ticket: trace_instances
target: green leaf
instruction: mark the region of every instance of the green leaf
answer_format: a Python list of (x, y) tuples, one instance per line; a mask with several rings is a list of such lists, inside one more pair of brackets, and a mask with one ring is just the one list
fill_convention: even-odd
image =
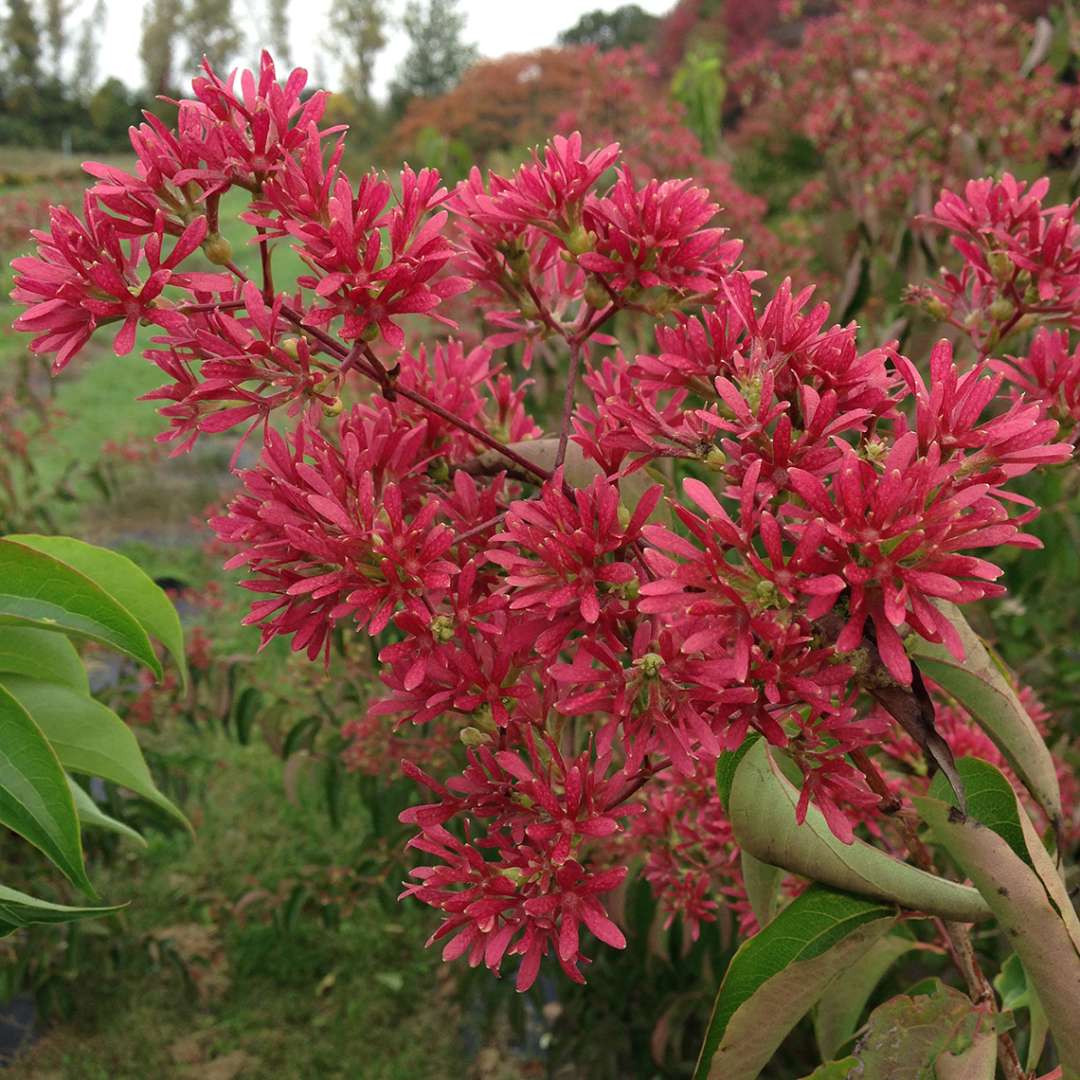
[(731, 788), (737, 768), (743, 757), (762, 737), (756, 732), (747, 736), (737, 749), (730, 751), (724, 751), (717, 760), (716, 773), (717, 792), (722, 806), (726, 810), (729, 804)]
[(746, 750), (732, 783), (728, 811), (736, 842), (759, 860), (845, 891), (866, 895), (956, 921), (973, 922), (990, 916), (989, 908), (975, 889), (924, 872), (858, 839), (847, 845), (835, 837), (820, 811), (811, 804), (801, 826), (794, 816), (800, 794), (781, 772), (763, 739)]
[(34, 845), (54, 863), (72, 883), (92, 896), (95, 892), (85, 873), (78, 820), (65, 775), (50, 743), (20, 702), (0, 686), (0, 822)]
[(68, 922), (110, 914), (123, 909), (126, 905), (87, 907), (75, 907), (60, 905), (41, 900), (16, 890), (0, 885), (0, 937), (6, 936), (25, 926), (42, 923), (51, 924)]
[(859, 1063), (855, 1057), (848, 1057), (843, 1059), (824, 1063), (813, 1072), (801, 1080), (846, 1080), (851, 1072)]
[[(996, 1045), (991, 1045), (991, 1072), (985, 1072), (986, 1037), (996, 1040), (996, 1018), (976, 1010), (968, 996), (938, 981), (934, 993), (915, 997), (901, 995), (891, 998), (874, 1010), (852, 1054), (858, 1064), (859, 1080), (962, 1080), (993, 1080), (993, 1066), (996, 1061)], [(969, 1055), (974, 1049), (977, 1055), (974, 1061)], [(970, 1070), (972, 1063), (981, 1071)], [(970, 1071), (957, 1072), (957, 1067)]]
[(0, 673), (17, 674), (64, 684), (80, 692), (89, 693), (89, 682), (78, 652), (66, 636), (28, 626), (0, 626)]
[[(1012, 786), (1001, 772), (988, 762), (972, 757), (965, 757), (955, 763), (965, 787), (968, 815), (993, 830), (1004, 839), (1018, 856), (1031, 866), (1031, 857), (1025, 842), (1020, 816), (1023, 812), (1019, 806)], [(956, 807), (955, 797), (948, 782), (938, 775), (934, 779), (927, 794)]]
[(1007, 939), (1021, 960), (1043, 1006), (1064, 1071), (1080, 1073), (1080, 987), (1080, 925), (1063, 882), (1025, 812), (1019, 818), (1029, 859), (1023, 859), (1003, 836), (941, 800), (925, 797), (913, 800), (922, 818), (930, 827), (934, 840), (945, 848), (986, 899)]
[(896, 924), (897, 908), (813, 884), (755, 936), (743, 944), (732, 958), (720, 986), (694, 1076), (698, 1080), (754, 1080), (787, 1034), (827, 989), (832, 980), (849, 967)]
[(911, 654), (924, 674), (940, 686), (963, 707), (989, 736), (1057, 828), (1062, 818), (1061, 796), (1053, 760), (1043, 738), (998, 664), (957, 607), (942, 601), (937, 604), (955, 626), (965, 650), (965, 659), (958, 662), (944, 646), (932, 644), (913, 634), (909, 639)]
[(764, 927), (775, 917), (780, 905), (780, 888), (784, 875), (784, 870), (760, 861), (744, 849), (740, 851), (740, 861), (743, 880), (749, 902), (759, 926)]
[(88, 577), (61, 561), (31, 547), (0, 538), (0, 624), (26, 625), (83, 636), (99, 641), (128, 655), (146, 665), (160, 677), (161, 667), (144, 629), (126, 608)]
[(845, 974), (819, 1003), (815, 1011), (814, 1027), (817, 1044), (823, 1058), (829, 1059), (854, 1035), (867, 1003), (878, 984), (895, 962), (907, 952), (925, 947), (903, 927), (898, 927), (894, 932), (876, 942)]
[(182, 628), (177, 611), (162, 589), (136, 564), (122, 554), (68, 537), (29, 535), (14, 535), (9, 539), (47, 554), (87, 576), (121, 605), (136, 619), (146, 633), (154, 636), (166, 647), (177, 665), (186, 687), (188, 675)]
[(1, 678), (0, 682), (34, 719), (50, 742), (64, 768), (74, 772), (98, 776), (128, 788), (158, 806), (190, 828), (182, 812), (156, 788), (132, 730), (113, 711), (94, 699), (76, 693), (61, 686), (13, 676)]
[(142, 847), (146, 847), (146, 841), (137, 831), (118, 819), (104, 813), (90, 795), (69, 776), (68, 781), (80, 823), (87, 827), (99, 827), (125, 836), (135, 841)]
[(1030, 1073), (1036, 1069), (1044, 1048), (1048, 1031), (1048, 1025), (1045, 1012), (1017, 954), (1011, 953), (992, 983), (1002, 999), (1002, 1011), (1014, 1011), (1025, 1007), (1029, 1012), (1029, 1036), (1025, 1067)]

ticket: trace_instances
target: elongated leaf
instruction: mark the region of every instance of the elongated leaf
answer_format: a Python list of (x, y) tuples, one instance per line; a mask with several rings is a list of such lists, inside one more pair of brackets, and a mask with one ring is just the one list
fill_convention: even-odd
[(18, 929), (36, 923), (56, 924), (110, 914), (123, 909), (126, 905), (86, 907), (72, 907), (51, 903), (10, 888), (0, 885), (0, 937), (6, 936)]
[(858, 959), (896, 924), (897, 908), (814, 884), (754, 937), (743, 944), (732, 959), (721, 983), (695, 1073), (695, 1080), (754, 1080), (790, 1030), (824, 993), (833, 979)]
[(121, 554), (68, 537), (19, 534), (7, 538), (46, 553), (87, 576), (125, 608), (139, 623), (145, 632), (157, 638), (168, 650), (180, 670), (185, 686), (187, 681), (187, 669), (182, 627), (175, 608), (161, 588), (136, 564)]
[(908, 908), (957, 921), (971, 922), (989, 917), (991, 911), (976, 890), (933, 875), (909, 865), (858, 839), (848, 846), (834, 836), (820, 811), (810, 804), (803, 825), (796, 823), (795, 810), (800, 794), (781, 773), (763, 739), (747, 749), (734, 776), (728, 810), (736, 842), (759, 860), (837, 888), (895, 903)]
[(1043, 1005), (1065, 1073), (1080, 1072), (1080, 960), (1080, 926), (1060, 877), (1025, 814), (1020, 817), (1030, 861), (1023, 860), (1003, 836), (943, 801), (928, 797), (915, 799), (917, 810), (930, 827), (934, 840), (945, 848), (986, 899), (1013, 949), (1018, 953)]
[[(1001, 772), (988, 762), (974, 757), (965, 757), (955, 763), (967, 792), (967, 815), (992, 829), (1004, 838), (1017, 855), (1032, 866), (1032, 858), (1025, 841), (1021, 818), (1024, 812), (1020, 807), (1011, 786)], [(935, 776), (928, 793), (931, 797), (956, 805), (950, 785)]]
[(133, 732), (113, 711), (94, 699), (76, 693), (65, 687), (13, 676), (0, 678), (0, 682), (34, 719), (52, 745), (63, 767), (73, 772), (98, 776), (128, 788), (160, 807), (187, 826), (186, 819), (179, 809), (156, 788)]
[(78, 820), (66, 777), (48, 740), (19, 701), (0, 686), (0, 822), (34, 845), (54, 863), (71, 882), (93, 897), (94, 890), (85, 873)]
[(105, 813), (85, 790), (69, 777), (68, 782), (79, 819), (83, 826), (100, 828), (115, 832), (135, 841), (141, 846), (146, 847), (146, 841), (135, 829)]
[(910, 638), (911, 651), (921, 670), (952, 696), (988, 734), (1056, 826), (1060, 823), (1062, 813), (1060, 792), (1053, 760), (1044, 740), (1007, 679), (981, 640), (955, 605), (942, 602), (938, 605), (949, 617), (961, 639), (965, 652), (964, 661), (957, 661), (945, 647), (929, 643), (915, 635)]
[(1035, 1070), (1042, 1055), (1048, 1030), (1045, 1012), (1017, 954), (1012, 953), (1006, 960), (993, 983), (1001, 998), (1003, 1011), (1014, 1011), (1025, 1007), (1029, 1012), (1029, 1036), (1025, 1067), (1030, 1073)]
[(878, 941), (831, 987), (829, 993), (819, 1002), (814, 1014), (814, 1031), (819, 1050), (823, 1058), (830, 1059), (854, 1035), (869, 998), (881, 980), (900, 957), (923, 946), (901, 925), (892, 933)]
[(127, 609), (86, 576), (65, 563), (31, 547), (0, 538), (0, 624), (26, 625), (83, 636), (99, 641), (140, 661), (160, 676), (161, 668), (145, 631)]
[(744, 849), (740, 853), (740, 860), (742, 875), (748, 899), (760, 928), (765, 926), (776, 916), (780, 903), (780, 886), (784, 876), (784, 870), (760, 861)]
[(89, 693), (89, 684), (86, 672), (77, 651), (65, 635), (30, 627), (6, 625), (0, 628), (0, 673), (16, 674), (64, 684), (80, 692)]

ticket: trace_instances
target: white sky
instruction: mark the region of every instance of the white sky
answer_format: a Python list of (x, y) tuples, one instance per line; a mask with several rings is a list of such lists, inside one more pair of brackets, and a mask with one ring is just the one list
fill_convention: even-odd
[[(585, 13), (596, 9), (613, 10), (626, 0), (461, 0), (460, 7), (467, 17), (465, 39), (477, 45), (482, 56), (493, 57), (512, 52), (524, 52), (555, 43), (558, 33), (571, 27)], [(138, 52), (143, 3), (132, 0), (109, 0), (105, 30), (100, 39), (99, 79), (114, 75), (133, 87), (139, 86), (142, 78)], [(331, 85), (336, 74), (335, 64), (323, 43), (330, 0), (290, 0), (290, 20), (294, 64), (308, 68), (314, 74), (324, 74)], [(381, 97), (407, 49), (400, 27), (390, 28), (388, 44), (378, 58), (374, 80), (375, 93)], [(254, 40), (262, 11), (260, 0), (233, 0), (233, 8), (242, 21), (249, 53), (256, 55), (263, 42)], [(672, 7), (676, 0), (635, 0), (644, 10), (661, 15)], [(398, 0), (391, 0), (385, 5), (393, 14), (404, 6)]]

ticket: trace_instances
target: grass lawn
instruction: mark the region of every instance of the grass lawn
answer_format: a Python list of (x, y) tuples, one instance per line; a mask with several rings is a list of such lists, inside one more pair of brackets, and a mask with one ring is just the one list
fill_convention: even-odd
[(234, 1076), (306, 1078), (363, 1077), (367, 1080), (415, 1080), (463, 1075), (466, 1069), (450, 982), (436, 951), (422, 949), (430, 924), (425, 912), (409, 906), (389, 909), (365, 899), (333, 929), (309, 911), (289, 920), (287, 903), (293, 881), (351, 864), (365, 848), (365, 822), (354, 819), (333, 830), (316, 792), (301, 792), (292, 803), (283, 792), (280, 763), (263, 745), (238, 746), (222, 737), (179, 730), (166, 738), (171, 759), (182, 764), (188, 812), (197, 827), (194, 840), (182, 832), (152, 833), (145, 853), (129, 845), (92, 874), (103, 896), (132, 899), (113, 949), (93, 948), (93, 962), (72, 979), (73, 1016), (48, 1031), (28, 1055), (6, 1073), (15, 1079), (140, 1080), (151, 1075), (227, 1079)]

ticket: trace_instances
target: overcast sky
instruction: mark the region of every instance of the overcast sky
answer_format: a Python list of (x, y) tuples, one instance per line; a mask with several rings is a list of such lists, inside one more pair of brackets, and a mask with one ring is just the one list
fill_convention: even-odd
[[(625, 0), (461, 0), (461, 8), (467, 16), (466, 39), (476, 44), (484, 57), (527, 51), (554, 43), (559, 32), (569, 28), (586, 12), (598, 9), (614, 10)], [(117, 76), (134, 88), (141, 84), (142, 76), (138, 52), (143, 3), (132, 0), (109, 0), (107, 25), (101, 39), (100, 77)], [(294, 62), (326, 77), (331, 84), (337, 72), (323, 41), (331, 0), (292, 0), (290, 7)], [(388, 44), (378, 58), (374, 81), (376, 93), (381, 96), (407, 49), (400, 28), (391, 27)], [(234, 10), (242, 16), (248, 46), (264, 44), (255, 40), (261, 6), (256, 0), (234, 0)], [(675, 0), (636, 0), (642, 8), (656, 15), (671, 9)], [(399, 12), (404, 4), (393, 0), (385, 6), (392, 12)]]

